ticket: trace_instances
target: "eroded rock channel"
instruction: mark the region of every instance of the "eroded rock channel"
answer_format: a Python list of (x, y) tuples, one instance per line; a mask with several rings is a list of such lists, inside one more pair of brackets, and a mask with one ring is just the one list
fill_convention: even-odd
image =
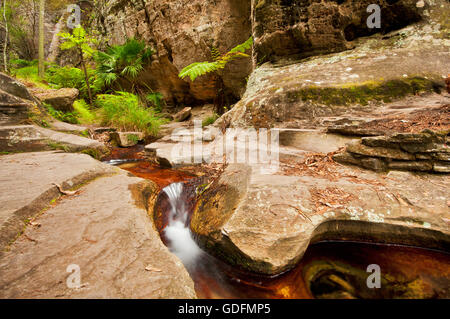
[[(200, 298), (271, 298), (277, 299), (288, 298), (369, 298), (450, 298), (450, 256), (446, 250), (445, 242), (441, 243), (441, 250), (415, 246), (399, 245), (401, 238), (390, 237), (391, 242), (376, 243), (376, 229), (367, 223), (366, 241), (351, 241), (351, 226), (339, 233), (330, 233), (319, 228), (332, 229), (326, 222), (318, 226), (316, 233), (321, 235), (311, 241), (300, 260), (286, 271), (270, 275), (249, 270), (242, 263), (242, 257), (227, 250), (213, 251), (224, 247), (204, 245), (196, 232), (191, 230), (193, 214), (198, 211), (198, 206), (202, 201), (202, 196), (199, 192), (206, 177), (198, 177), (182, 171), (163, 169), (145, 161), (140, 161), (132, 156), (127, 164), (122, 157), (121, 167), (137, 176), (155, 181), (162, 188), (154, 207), (149, 207), (149, 214), (153, 218), (162, 240), (169, 250), (181, 260), (195, 284), (196, 295)], [(370, 265), (378, 265), (381, 270), (381, 289), (369, 289), (368, 280), (371, 273), (367, 270)], [(216, 196), (227, 196), (223, 189)], [(224, 258), (224, 253), (230, 255)], [(370, 236), (372, 230), (374, 237)]]

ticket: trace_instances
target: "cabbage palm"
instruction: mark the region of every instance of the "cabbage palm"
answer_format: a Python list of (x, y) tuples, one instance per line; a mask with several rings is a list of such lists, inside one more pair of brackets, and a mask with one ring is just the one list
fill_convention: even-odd
[(139, 73), (143, 71), (145, 65), (149, 60), (152, 54), (154, 53), (152, 49), (147, 47), (147, 45), (142, 41), (133, 38), (127, 40), (126, 44), (109, 47), (104, 53), (99, 51), (96, 55), (95, 59), (97, 63), (97, 74), (96, 85), (108, 88), (120, 80), (125, 80), (131, 83), (132, 91), (138, 91), (136, 81), (135, 81)]

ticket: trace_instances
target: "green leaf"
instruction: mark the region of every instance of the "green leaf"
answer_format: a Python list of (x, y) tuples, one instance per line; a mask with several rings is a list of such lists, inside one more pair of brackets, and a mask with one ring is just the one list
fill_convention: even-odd
[(237, 46), (222, 56), (218, 56), (218, 51), (215, 49), (212, 53), (215, 62), (199, 62), (193, 63), (187, 66), (180, 72), (178, 76), (182, 79), (189, 77), (193, 82), (198, 77), (206, 74), (212, 72), (216, 72), (221, 69), (225, 68), (226, 64), (238, 58), (246, 58), (250, 56), (244, 53), (248, 50), (252, 48), (253, 43), (253, 39), (251, 36), (247, 41)]
[(253, 43), (253, 39), (251, 36), (247, 41), (237, 46), (229, 51), (229, 53), (243, 52), (241, 53), (243, 53), (252, 48)]
[(217, 62), (196, 62), (186, 67), (179, 73), (179, 77), (183, 80), (185, 77), (189, 77), (193, 82), (198, 77), (204, 75), (208, 73), (215, 72), (222, 68), (224, 68)]
[(61, 50), (67, 50), (72, 48), (76, 46), (76, 43), (69, 41), (67, 41), (63, 43), (60, 46)]

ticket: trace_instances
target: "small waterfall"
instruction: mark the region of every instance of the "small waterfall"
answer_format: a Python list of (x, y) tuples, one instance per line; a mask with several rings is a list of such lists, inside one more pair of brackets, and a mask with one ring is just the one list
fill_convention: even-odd
[(189, 267), (194, 266), (197, 259), (202, 253), (202, 251), (192, 237), (190, 231), (188, 221), (189, 220), (188, 215), (189, 213), (182, 197), (183, 190), (184, 186), (183, 183), (173, 183), (162, 190), (168, 197), (171, 208), (168, 225), (164, 230), (164, 235), (169, 241), (169, 248), (171, 252), (178, 256), (185, 265)]

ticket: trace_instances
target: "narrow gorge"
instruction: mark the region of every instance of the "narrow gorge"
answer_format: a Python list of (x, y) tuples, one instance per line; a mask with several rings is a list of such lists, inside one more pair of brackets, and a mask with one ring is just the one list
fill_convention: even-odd
[(0, 298), (7, 299), (446, 299), (450, 298), (450, 1), (446, 0), (282, 0), (153, 0), (47, 1), (42, 30), (39, 26), (39, 0), (3, 1), (4, 22), (0, 23), (0, 168)]

